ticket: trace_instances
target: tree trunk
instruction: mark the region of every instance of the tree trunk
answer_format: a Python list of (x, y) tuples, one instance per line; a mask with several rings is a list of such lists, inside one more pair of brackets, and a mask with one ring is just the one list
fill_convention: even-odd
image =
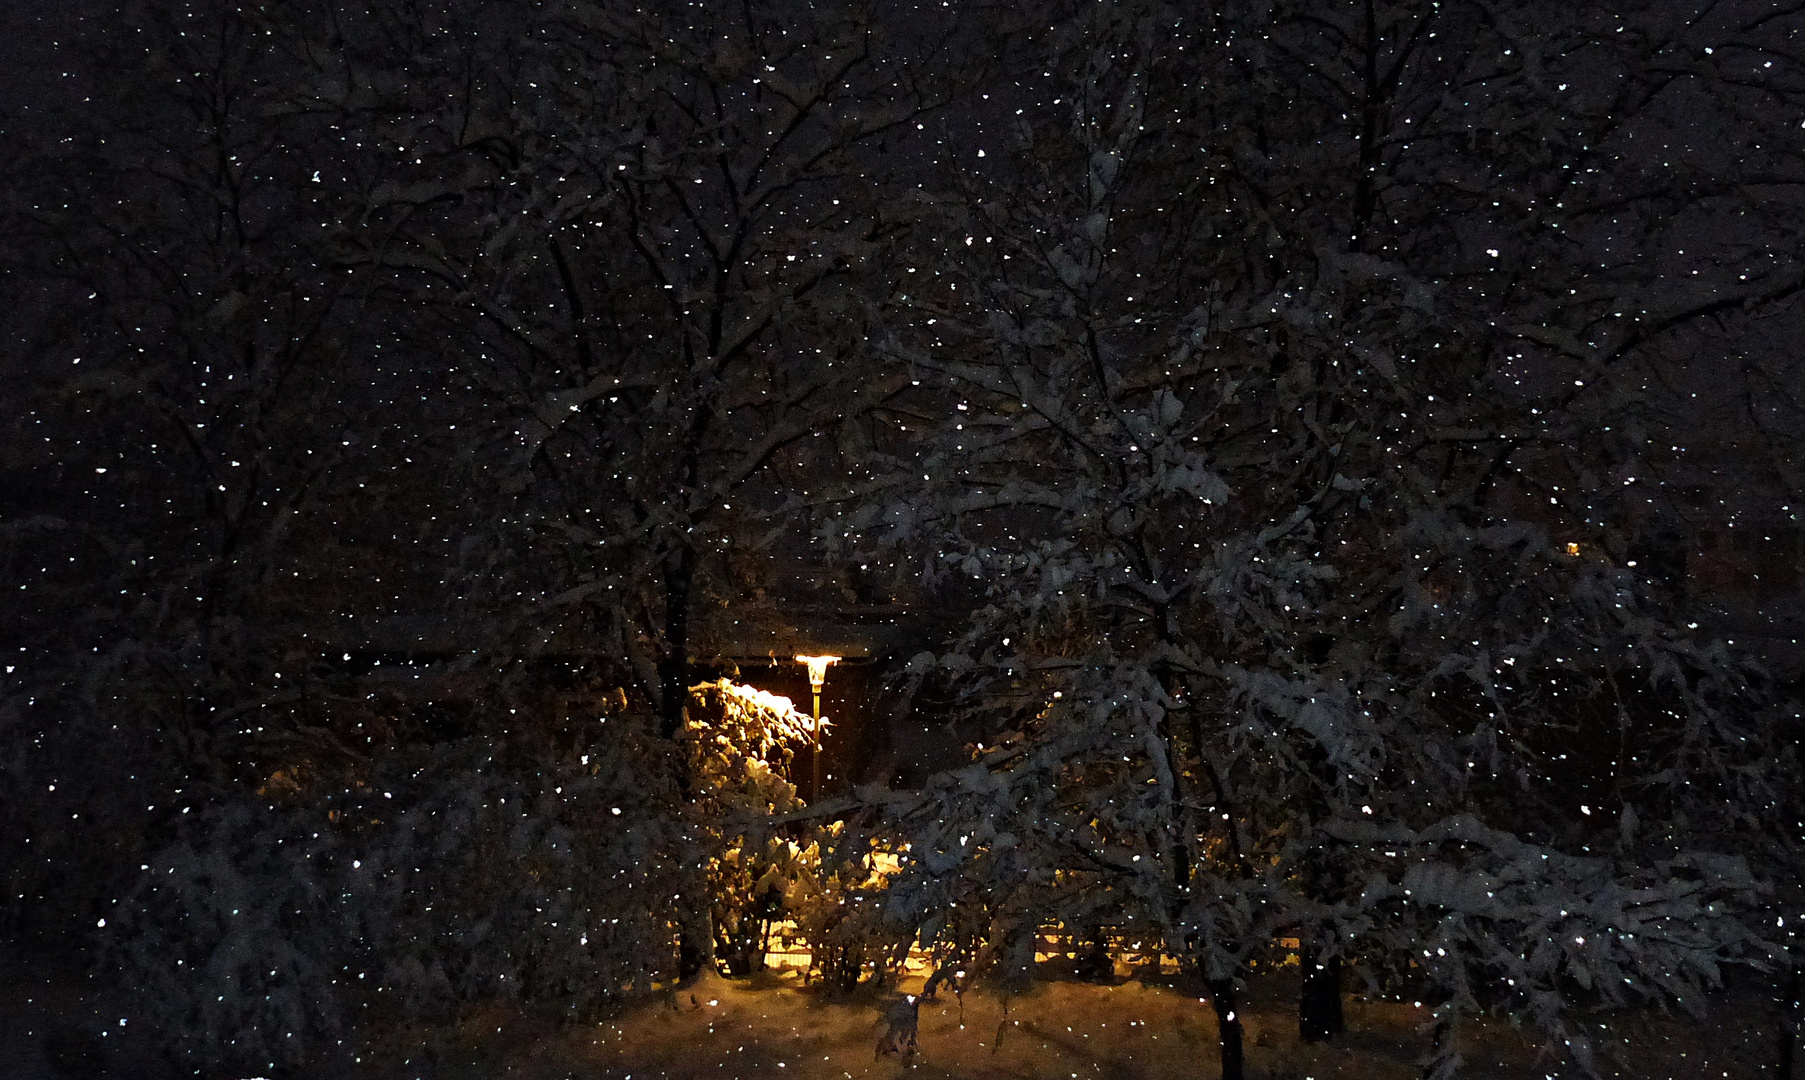
[(1452, 1080), (1459, 1075), (1462, 1060), (1458, 1054), (1455, 1028), (1457, 1016), (1451, 1005), (1444, 1003), (1436, 1009), (1432, 1025), (1431, 1041), (1428, 1053), (1423, 1060), (1422, 1080)]
[(1101, 926), (1094, 925), (1086, 927), (1076, 935), (1077, 955), (1074, 974), (1082, 981), (1105, 983), (1112, 981), (1115, 975), (1114, 959), (1109, 950), (1107, 938)]
[(1218, 1022), (1221, 1066), (1220, 1074), (1221, 1080), (1245, 1080), (1243, 1025), (1238, 1013), (1233, 980), (1211, 980), (1209, 987)]
[(1341, 962), (1338, 956), (1321, 957), (1321, 949), (1313, 946), (1305, 949), (1301, 957), (1303, 978), (1299, 1001), (1299, 1034), (1304, 1041), (1331, 1040), (1344, 1032), (1344, 1021), (1340, 982)]
[[(695, 555), (692, 549), (684, 545), (667, 556), (664, 577), (665, 607), (665, 651), (660, 660), (659, 734), (667, 741), (680, 802), (687, 803), (694, 797), (689, 766), (680, 740), (686, 720), (691, 670), (689, 647), (689, 611), (693, 588)], [(692, 888), (677, 901), (678, 982), (688, 983), (714, 964), (712, 920), (706, 886), (698, 867)]]
[(678, 953), (678, 984), (688, 984), (714, 965), (712, 918), (705, 897), (699, 901), (686, 896), (679, 899), (676, 913)]
[[(660, 734), (665, 739), (675, 741), (681, 733), (687, 705), (691, 672), (689, 645), (689, 617), (693, 591), (695, 553), (685, 545), (670, 553), (666, 558), (663, 583), (665, 596), (663, 652), (659, 660), (660, 692)], [(680, 786), (687, 793), (689, 779), (686, 768), (680, 767)]]

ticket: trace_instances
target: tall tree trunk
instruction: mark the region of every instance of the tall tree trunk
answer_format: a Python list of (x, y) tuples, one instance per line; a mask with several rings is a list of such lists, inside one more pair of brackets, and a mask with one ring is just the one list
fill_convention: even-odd
[(1221, 1065), (1220, 1080), (1245, 1080), (1243, 1025), (1240, 1018), (1232, 979), (1211, 980), (1209, 987), (1218, 1022)]
[[(686, 720), (691, 668), (689, 645), (689, 617), (694, 581), (695, 551), (685, 544), (667, 556), (664, 579), (665, 605), (665, 647), (660, 662), (660, 735), (667, 741), (680, 800), (687, 804), (693, 797), (691, 777), (680, 738)], [(678, 941), (678, 982), (688, 983), (714, 964), (712, 920), (704, 873), (696, 866), (691, 886), (675, 903)]]
[(1303, 975), (1298, 1012), (1300, 1037), (1306, 1041), (1330, 1040), (1344, 1032), (1344, 1020), (1340, 981), (1341, 961), (1335, 954), (1323, 958), (1321, 946), (1310, 945), (1305, 947), (1300, 959)]
[[(689, 647), (689, 618), (694, 582), (695, 551), (685, 544), (666, 556), (664, 579), (664, 642), (659, 664), (660, 688), (660, 735), (667, 740), (676, 740), (682, 729), (687, 704), (691, 662)], [(687, 793), (689, 779), (686, 768), (679, 766), (680, 786)]]

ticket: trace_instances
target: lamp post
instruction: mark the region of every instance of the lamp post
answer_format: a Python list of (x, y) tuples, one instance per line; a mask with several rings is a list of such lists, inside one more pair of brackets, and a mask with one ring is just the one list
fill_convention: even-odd
[(829, 655), (798, 655), (794, 658), (808, 667), (813, 702), (812, 715), (814, 722), (814, 743), (811, 754), (811, 778), (810, 801), (818, 801), (821, 789), (821, 736), (822, 730), (821, 701), (827, 668), (842, 658)]

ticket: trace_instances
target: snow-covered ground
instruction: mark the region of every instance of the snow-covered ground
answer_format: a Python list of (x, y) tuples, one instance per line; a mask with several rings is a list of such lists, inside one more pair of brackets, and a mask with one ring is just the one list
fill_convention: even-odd
[[(373, 1076), (427, 1080), (646, 1080), (717, 1077), (769, 1077), (784, 1080), (891, 1080), (905, 1075), (922, 1080), (1013, 1080), (1017, 1078), (1208, 1078), (1217, 1075), (1216, 1029), (1210, 1006), (1172, 985), (1099, 985), (1045, 980), (1006, 1000), (983, 989), (921, 1002), (918, 1051), (913, 1061), (878, 1051), (894, 996), (825, 999), (786, 974), (744, 981), (713, 978), (607, 1021), (575, 1030), (533, 1026), (499, 1013), (470, 1018), (456, 1037), (438, 1036), (426, 1054), (411, 1051), (383, 1061)], [(1296, 978), (1282, 973), (1255, 981), (1245, 1009), (1249, 1077), (1258, 1080), (1404, 1080), (1418, 1076), (1427, 1037), (1418, 1030), (1425, 1011), (1410, 1003), (1348, 999), (1348, 1034), (1331, 1044), (1301, 1044), (1291, 1003)], [(1746, 991), (1719, 1001), (1705, 1025), (1652, 1011), (1615, 1018), (1607, 1028), (1590, 1024), (1600, 1075), (1638, 1080), (1773, 1077), (1774, 1028), (1760, 995)], [(1463, 1076), (1480, 1080), (1582, 1076), (1580, 1071), (1524, 1031), (1489, 1022), (1462, 1028)]]
[[(763, 1077), (779, 1080), (1004, 1080), (1215, 1078), (1218, 1062), (1214, 1010), (1174, 979), (1120, 980), (1112, 986), (1046, 978), (1009, 997), (981, 987), (920, 1002), (918, 1047), (913, 1061), (877, 1050), (899, 995), (864, 992), (833, 997), (805, 988), (793, 970), (742, 980), (709, 977), (597, 1023), (564, 1027), (496, 1007), (471, 1011), (456, 1029), (431, 1031), (378, 1024), (384, 1046), (348, 1076), (329, 1070), (276, 1080), (687, 1080)], [(1715, 994), (1702, 1021), (1649, 1009), (1585, 1023), (1602, 1077), (1630, 1080), (1763, 1080), (1775, 1078), (1778, 1032), (1771, 987), (1753, 981)], [(0, 968), (0, 1080), (147, 1080), (164, 1075), (142, 1051), (151, 1033), (112, 1030), (101, 1040), (103, 988), (67, 973)], [(1243, 1000), (1249, 1080), (1415, 1080), (1428, 1037), (1420, 1030), (1425, 1011), (1411, 1003), (1347, 998), (1348, 1033), (1330, 1044), (1304, 1044), (1296, 1036), (1294, 967), (1253, 978)], [(1585, 1073), (1525, 1031), (1492, 1022), (1467, 1024), (1460, 1033), (1465, 1080), (1571, 1080)], [(922, 980), (911, 977), (902, 989), (918, 993)]]

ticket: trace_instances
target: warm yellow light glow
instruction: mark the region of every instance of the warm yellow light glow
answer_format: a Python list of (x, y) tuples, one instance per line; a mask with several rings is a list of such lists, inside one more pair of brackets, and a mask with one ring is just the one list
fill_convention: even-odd
[(691, 687), (692, 694), (714, 693), (731, 721), (756, 735), (760, 752), (767, 750), (778, 740), (785, 739), (812, 745), (827, 722), (799, 712), (790, 698), (723, 678)]
[(722, 679), (717, 684), (722, 694), (744, 703), (749, 707), (767, 713), (781, 715), (795, 714), (796, 711), (792, 700), (786, 696), (778, 695), (750, 686)]
[(795, 660), (808, 666), (811, 687), (818, 692), (824, 685), (827, 667), (843, 659), (839, 656), (823, 655), (796, 655)]
[(1576, 556), (1580, 554), (1581, 546), (1576, 542), (1569, 542), (1566, 546), (1566, 552), (1571, 556)]

